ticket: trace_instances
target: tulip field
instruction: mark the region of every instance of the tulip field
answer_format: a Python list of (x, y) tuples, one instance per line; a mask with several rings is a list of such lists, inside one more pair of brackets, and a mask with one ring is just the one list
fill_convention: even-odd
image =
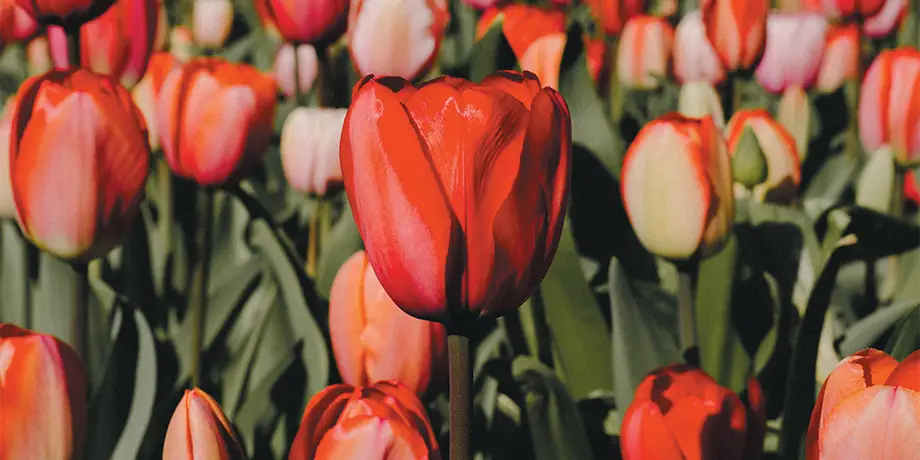
[(0, 460), (920, 460), (920, 0), (0, 0)]

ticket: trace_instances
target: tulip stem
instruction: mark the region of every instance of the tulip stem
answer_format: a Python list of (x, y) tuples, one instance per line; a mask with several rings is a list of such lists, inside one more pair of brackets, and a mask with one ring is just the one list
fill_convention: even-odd
[[(697, 344), (697, 338), (695, 316), (695, 287), (698, 264), (694, 261), (690, 261), (686, 263), (678, 265), (678, 309), (679, 333), (683, 351), (685, 358), (689, 361), (693, 361), (697, 359), (693, 358), (698, 355)], [(694, 362), (690, 362), (690, 364), (699, 364)]]
[(450, 402), (449, 433), (450, 439), (449, 456), (450, 460), (470, 460), (471, 443), (470, 439), (471, 405), (471, 389), (472, 375), (470, 364), (470, 354), (469, 337), (462, 334), (449, 333), (448, 338), (449, 364), (449, 392)]
[(75, 261), (71, 263), (71, 267), (74, 273), (73, 288), (74, 309), (71, 326), (72, 330), (72, 345), (79, 356), (86, 358), (85, 352), (86, 344), (86, 327), (88, 312), (88, 297), (89, 291), (87, 263)]
[(15, 221), (0, 219), (0, 258), (0, 293), (3, 293), (3, 302), (0, 302), (0, 311), (4, 322), (15, 324), (27, 328), (31, 327), (31, 319), (29, 273), (29, 247), (23, 238)]
[(623, 110), (621, 87), (618, 76), (617, 60), (618, 60), (618, 51), (619, 39), (615, 37), (610, 40), (609, 47), (613, 53), (610, 70), (608, 89), (608, 98), (610, 119), (614, 129), (615, 133), (619, 133), (620, 125), (619, 125), (622, 118)]
[(195, 270), (194, 277), (192, 321), (193, 330), (192, 351), (192, 387), (201, 387), (201, 380), (202, 354), (204, 350), (207, 298), (208, 294), (208, 284), (212, 243), (214, 204), (214, 190), (207, 187), (204, 191), (202, 210), (198, 217), (197, 242), (199, 255)]
[(158, 224), (162, 241), (162, 248), (168, 258), (172, 253), (173, 245), (173, 226), (174, 214), (172, 184), (172, 178), (166, 158), (161, 158), (157, 163), (158, 195), (159, 200), (158, 207)]
[(326, 203), (323, 197), (317, 197), (316, 206), (310, 220), (305, 270), (308, 276), (315, 279), (316, 273), (316, 269), (318, 246), (320, 239), (321, 215), (325, 212)]
[[(900, 259), (899, 255), (892, 255), (887, 258), (887, 262), (885, 270), (885, 277), (882, 284), (879, 288), (879, 298), (881, 302), (888, 302), (893, 298), (900, 284)], [(892, 184), (892, 190), (890, 196), (889, 213), (895, 217), (902, 217), (903, 213), (905, 169), (897, 167)]]
[(291, 45), (293, 50), (294, 92), (295, 102), (297, 106), (302, 107), (308, 106), (305, 93), (300, 83), (300, 60), (298, 51), (299, 45), (295, 43)]
[(81, 66), (80, 45), (80, 26), (78, 25), (74, 27), (69, 27), (65, 29), (67, 44), (68, 59), (70, 63), (71, 69), (76, 69)]

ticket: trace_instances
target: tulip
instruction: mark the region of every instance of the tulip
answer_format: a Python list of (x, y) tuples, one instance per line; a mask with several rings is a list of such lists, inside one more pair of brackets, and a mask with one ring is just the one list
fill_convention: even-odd
[(585, 0), (585, 2), (605, 33), (610, 36), (615, 36), (619, 35), (623, 27), (630, 17), (641, 14), (645, 8), (645, 0)]
[(583, 37), (588, 70), (590, 75), (595, 82), (599, 82), (606, 69), (607, 47), (606, 41), (602, 39), (595, 39), (586, 34)]
[(795, 141), (800, 160), (803, 161), (807, 157), (811, 131), (811, 104), (808, 96), (802, 88), (797, 86), (788, 88), (780, 99), (776, 120), (791, 133)]
[(19, 225), (26, 237), (43, 250), (62, 258), (89, 259), (102, 255), (118, 243), (137, 214), (148, 170), (150, 153), (146, 138), (146, 128), (141, 113), (132, 102), (127, 91), (113, 80), (81, 69), (72, 71), (55, 71), (29, 79), (21, 86), (12, 124), (14, 128), (10, 143), (10, 174)]
[(722, 82), (726, 77), (726, 73), (717, 53), (713, 48), (706, 36), (706, 31), (699, 11), (691, 11), (682, 18), (675, 31), (673, 57), (674, 73), (678, 80), (683, 83), (698, 81), (705, 81), (714, 85)]
[(10, 180), (9, 167), (10, 169), (9, 146), (9, 141), (11, 133), (12, 119), (12, 115), (15, 110), (15, 96), (9, 98), (4, 105), (0, 114), (0, 219), (11, 218), (15, 218), (15, 205)]
[(118, 0), (111, 8), (98, 18), (85, 24), (82, 28), (80, 36), (82, 65), (96, 73), (111, 76), (116, 79), (129, 89), (140, 80), (146, 70), (149, 58), (152, 53), (158, 24), (157, 0)]
[(779, 94), (791, 87), (809, 88), (817, 78), (823, 56), (828, 23), (823, 16), (812, 13), (783, 13), (775, 12), (768, 15), (766, 45), (762, 60), (756, 69), (755, 76), (758, 82), (768, 91)]
[(673, 365), (655, 371), (647, 376), (640, 384), (635, 393), (635, 398), (627, 410), (621, 427), (620, 446), (624, 460), (663, 459), (743, 460), (746, 446), (747, 415), (744, 405), (737, 395), (720, 385), (704, 372), (688, 365)]
[(628, 216), (639, 239), (651, 252), (670, 259), (685, 260), (698, 253), (704, 257), (715, 253), (724, 245), (731, 233), (734, 215), (730, 159), (722, 135), (710, 117), (692, 119), (673, 112), (644, 125), (626, 153), (622, 170), (622, 195)]
[(280, 148), (284, 175), (291, 186), (296, 190), (306, 193), (324, 196), (329, 192), (341, 187), (343, 181), (339, 158), (339, 148), (342, 128), (347, 110), (297, 107), (288, 116), (282, 128)]
[(187, 27), (177, 26), (170, 31), (169, 45), (169, 50), (179, 61), (184, 63), (187, 62), (193, 58), (193, 38), (192, 33)]
[(622, 32), (617, 53), (617, 68), (619, 82), (625, 87), (649, 90), (657, 88), (663, 79), (668, 75), (673, 38), (673, 29), (667, 21), (659, 17), (639, 15), (628, 20)]
[(693, 118), (701, 118), (705, 116), (710, 116), (715, 124), (720, 130), (724, 128), (725, 122), (721, 100), (713, 85), (706, 81), (698, 80), (683, 84), (679, 92), (678, 103), (678, 111), (685, 116)]
[(269, 0), (253, 0), (253, 5), (262, 26), (268, 35), (275, 37), (280, 37), (280, 33), (276, 25), (271, 8), (269, 4)]
[(4, 44), (23, 41), (35, 35), (38, 31), (38, 24), (33, 16), (24, 8), (13, 0), (0, 0), (0, 50)]
[(9, 324), (0, 323), (0, 400), (2, 404), (0, 415), (0, 459), (15, 459), (69, 460), (73, 458), (82, 458), (82, 451), (86, 428), (86, 380), (82, 364), (75, 351), (66, 344), (51, 336), (37, 333)]
[(12, 0), (43, 25), (58, 25), (70, 28), (75, 28), (101, 15), (113, 4), (116, 0)]
[(157, 52), (165, 50), (167, 44), (169, 29), (167, 10), (165, 4), (165, 0), (156, 0), (157, 6), (157, 12), (156, 29), (154, 34), (153, 47), (153, 52)]
[(568, 198), (571, 157), (571, 119), (565, 102), (555, 90), (542, 87), (533, 73), (497, 72), (479, 84), (444, 76), (417, 89), (405, 80), (366, 77), (357, 87), (345, 123), (340, 154), (346, 191), (370, 260), (382, 286), (399, 307), (414, 317), (454, 324), (480, 316), (495, 317), (516, 309), (541, 282), (554, 255), (562, 229)]
[(812, 0), (810, 3), (819, 7), (827, 16), (835, 19), (840, 18), (867, 18), (876, 15), (882, 8), (886, 0)]
[(289, 460), (381, 459), (386, 460), (409, 459), (440, 459), (439, 448), (423, 405), (412, 391), (397, 381), (380, 381), (366, 387), (355, 387), (345, 384), (332, 385), (318, 393), (308, 403), (289, 455)]
[(832, 26), (827, 33), (824, 56), (819, 69), (815, 87), (821, 92), (833, 92), (842, 86), (845, 81), (857, 78), (860, 55), (860, 39), (859, 30), (855, 25)]
[(806, 455), (808, 460), (852, 458), (895, 459), (917, 459), (915, 433), (920, 427), (920, 352), (915, 352), (900, 363), (885, 353), (874, 349), (867, 349), (845, 358), (828, 376), (823, 385), (812, 413), (806, 439)]
[(477, 10), (481, 11), (498, 6), (500, 4), (505, 2), (507, 0), (464, 0), (464, 3)]
[(868, 36), (872, 38), (882, 38), (889, 35), (897, 28), (908, 13), (908, 0), (886, 0), (881, 10), (876, 15), (866, 18), (863, 24), (863, 32)]
[(906, 47), (881, 52), (868, 69), (863, 81), (858, 110), (860, 139), (867, 150), (872, 152), (887, 144), (893, 149), (896, 161), (903, 166), (911, 166), (920, 164), (920, 113), (911, 102), (920, 98), (920, 52)]
[(30, 76), (40, 75), (52, 69), (53, 65), (50, 52), (50, 47), (48, 39), (43, 36), (37, 36), (30, 40), (26, 46), (26, 54), (28, 71)]
[(701, 0), (701, 18), (704, 24), (708, 38), (726, 70), (735, 71), (753, 68), (759, 60), (763, 52), (766, 39), (766, 26), (769, 1), (765, 0)]
[(762, 156), (765, 165), (764, 178), (749, 185), (759, 200), (783, 203), (789, 203), (794, 199), (801, 180), (800, 163), (795, 140), (792, 135), (765, 110), (761, 109), (738, 110), (732, 117), (725, 131), (725, 136), (729, 153), (733, 158), (733, 166), (738, 165), (737, 161), (755, 155)]
[(477, 27), (477, 39), (481, 39), (497, 20), (501, 20), (502, 32), (519, 63), (520, 69), (532, 72), (546, 85), (552, 88), (558, 88), (560, 66), (566, 42), (565, 23), (565, 16), (562, 11), (545, 9), (526, 5), (511, 5), (505, 8), (489, 10), (481, 17)]
[(271, 137), (276, 96), (274, 80), (249, 65), (230, 63), (219, 58), (199, 58), (170, 73), (163, 84), (157, 103), (157, 115), (160, 141), (170, 168), (176, 175), (193, 180), (203, 186), (215, 186), (238, 180), (248, 169), (261, 161)]
[(163, 448), (163, 460), (194, 460), (199, 459), (244, 460), (246, 457), (233, 429), (219, 404), (210, 395), (197, 388), (186, 390), (169, 423)]
[(195, 0), (193, 4), (192, 21), (192, 31), (195, 43), (204, 48), (220, 48), (228, 38), (232, 27), (234, 11), (232, 2), (228, 0)]
[[(275, 25), (285, 41), (296, 43), (316, 43), (322, 41), (333, 42), (341, 34), (342, 26), (349, 9), (349, 0), (267, 0), (268, 12), (274, 20)], [(352, 5), (359, 7), (366, 0), (351, 0), (358, 5)], [(367, 0), (373, 3), (383, 3), (392, 4), (393, 1), (383, 2), (372, 0)]]
[(374, 74), (396, 76), (411, 80), (418, 78), (430, 70), (435, 63), (449, 19), (449, 13), (446, 0), (353, 0), (349, 13), (347, 34), (352, 61), (359, 75)]
[(156, 103), (164, 83), (171, 71), (180, 65), (179, 61), (169, 52), (157, 52), (151, 56), (146, 74), (132, 90), (132, 98), (144, 117), (148, 130), (148, 141), (152, 150), (158, 149), (160, 145), (159, 138), (159, 131), (156, 114)]
[(908, 171), (905, 175), (904, 180), (905, 181), (904, 188), (904, 197), (909, 200), (912, 201), (918, 205), (920, 205), (920, 186), (917, 186), (919, 182), (916, 174), (912, 171)]
[[(278, 50), (274, 64), (274, 77), (283, 94), (289, 97), (294, 97), (298, 88), (303, 93), (309, 92), (319, 72), (318, 56), (314, 47), (308, 44), (297, 45), (296, 61), (294, 54), (294, 44), (284, 44)], [(295, 60), (298, 67), (295, 72)]]

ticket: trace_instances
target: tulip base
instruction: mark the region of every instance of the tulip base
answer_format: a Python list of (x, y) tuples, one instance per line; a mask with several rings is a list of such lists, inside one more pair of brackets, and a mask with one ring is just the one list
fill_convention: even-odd
[(450, 404), (449, 429), (450, 441), (449, 452), (451, 460), (471, 460), (470, 424), (472, 416), (471, 394), (472, 374), (470, 364), (470, 353), (469, 338), (465, 335), (451, 333), (448, 337), (449, 365), (449, 382)]

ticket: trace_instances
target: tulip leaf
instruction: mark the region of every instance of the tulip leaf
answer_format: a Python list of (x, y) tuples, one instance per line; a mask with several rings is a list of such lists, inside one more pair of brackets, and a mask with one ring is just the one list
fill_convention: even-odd
[(897, 326), (892, 337), (886, 347), (886, 351), (894, 358), (900, 361), (904, 359), (910, 354), (920, 348), (920, 309), (916, 309), (904, 316)]
[(243, 439), (249, 458), (261, 458), (256, 450), (258, 446), (255, 437), (262, 433), (271, 433), (283, 415), (273, 401), (273, 390), (281, 377), (291, 366), (296, 358), (292, 355), (284, 353), (278, 353), (279, 349), (274, 351), (277, 358), (272, 364), (271, 371), (247, 393), (247, 397), (235, 414), (232, 419)]
[(477, 15), (475, 10), (465, 2), (449, 2), (451, 20), (448, 26), (448, 32), (443, 40), (440, 55), (440, 65), (443, 69), (448, 70), (459, 68), (469, 60), (475, 40), (477, 21)]
[(551, 342), (557, 370), (576, 400), (581, 400), (597, 390), (610, 390), (612, 383), (613, 371), (609, 348), (610, 338), (606, 323), (582, 271), (579, 257), (571, 231), (571, 223), (566, 221), (553, 262), (540, 287), (540, 298), (543, 302), (546, 319), (551, 335)]
[(848, 356), (861, 350), (870, 347), (890, 328), (901, 320), (906, 319), (907, 314), (915, 314), (920, 306), (920, 300), (915, 300), (909, 301), (903, 301), (877, 310), (848, 327), (843, 340), (839, 346), (840, 356)]
[(535, 359), (527, 356), (519, 356), (512, 362), (512, 374), (524, 392), (526, 409), (536, 460), (576, 459), (583, 460), (592, 460), (594, 456), (585, 429), (583, 421), (574, 400), (565, 387), (552, 370)]
[(852, 155), (840, 154), (827, 160), (818, 172), (806, 186), (802, 198), (807, 199), (822, 198), (831, 203), (838, 203), (843, 194), (857, 176), (861, 165), (860, 160)]
[(12, 323), (27, 328), (31, 327), (29, 321), (30, 295), (29, 260), (29, 245), (21, 234), (15, 221), (3, 219), (0, 223), (0, 264), (0, 291), (3, 295), (3, 300), (0, 304), (0, 322)]
[(339, 269), (350, 256), (363, 249), (363, 243), (351, 210), (345, 199), (346, 203), (339, 218), (329, 231), (327, 241), (323, 242), (320, 250), (317, 267), (316, 288), (318, 293), (328, 299), (332, 284)]
[(499, 70), (513, 70), (518, 68), (516, 58), (503, 32), (503, 18), (500, 14), (493, 22), (487, 32), (474, 44), (470, 54), (470, 62), (469, 79), (474, 82), (479, 82), (492, 73)]

